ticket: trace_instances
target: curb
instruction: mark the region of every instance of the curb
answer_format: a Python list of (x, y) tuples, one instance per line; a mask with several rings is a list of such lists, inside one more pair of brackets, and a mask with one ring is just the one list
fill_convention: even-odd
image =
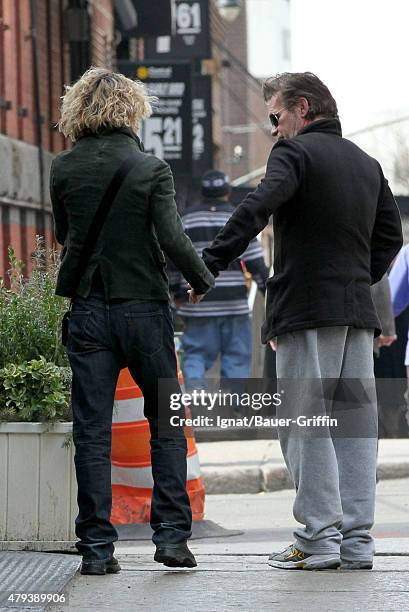
[(270, 492), (293, 488), (293, 484), (285, 464), (272, 466), (267, 463), (257, 467), (244, 469), (226, 468), (220, 468), (218, 469), (202, 467), (201, 472), (204, 482), (206, 494), (254, 494), (262, 492)]
[[(202, 467), (201, 471), (205, 486), (206, 494), (252, 494), (264, 492), (271, 492), (290, 489), (293, 489), (293, 484), (287, 468), (285, 464), (272, 466), (267, 463), (258, 467), (243, 469), (238, 469), (223, 467), (217, 470), (210, 468)], [(404, 478), (409, 478), (409, 461), (404, 462), (387, 462), (378, 464), (377, 473), (379, 480), (384, 480)]]
[(402, 461), (398, 462), (389, 462), (379, 463), (377, 469), (377, 473), (379, 480), (384, 480), (404, 478), (409, 478), (409, 461)]
[(0, 552), (4, 551), (15, 552), (31, 552), (54, 553), (61, 553), (79, 555), (79, 554), (75, 546), (75, 541), (68, 540), (66, 541), (51, 541), (29, 540), (0, 540)]

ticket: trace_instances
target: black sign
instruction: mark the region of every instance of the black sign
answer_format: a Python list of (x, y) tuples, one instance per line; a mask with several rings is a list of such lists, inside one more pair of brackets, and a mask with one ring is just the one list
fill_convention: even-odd
[(174, 3), (172, 36), (162, 36), (155, 38), (147, 38), (145, 42), (145, 56), (150, 59), (177, 59), (208, 58), (211, 56), (210, 45), (209, 0), (175, 0)]
[(146, 151), (168, 162), (175, 175), (184, 175), (191, 174), (192, 166), (192, 124), (191, 67), (189, 63), (170, 64), (138, 64), (127, 61), (122, 61), (117, 63), (120, 71), (127, 76), (137, 78), (145, 83), (150, 94), (159, 97), (159, 102), (155, 104), (152, 116), (143, 122), (140, 135)]
[(138, 37), (158, 35), (171, 35), (172, 28), (171, 0), (155, 0), (151, 2), (144, 0), (114, 0), (115, 18), (115, 25), (120, 31), (123, 38)]
[(212, 127), (212, 110), (211, 87), (211, 77), (207, 76), (195, 75), (192, 82), (193, 89), (192, 110), (192, 119), (193, 123), (192, 136), (193, 174), (195, 178), (201, 177), (205, 172), (213, 167), (213, 150)]

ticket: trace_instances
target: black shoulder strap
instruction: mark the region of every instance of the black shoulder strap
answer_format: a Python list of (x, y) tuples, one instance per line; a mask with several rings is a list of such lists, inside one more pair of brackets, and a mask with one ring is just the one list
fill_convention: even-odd
[(73, 295), (75, 295), (76, 291), (87, 266), (101, 231), (112, 205), (123, 182), (129, 172), (135, 165), (138, 155), (134, 153), (123, 161), (121, 165), (115, 173), (103, 197), (88, 231), (80, 256), (78, 267), (76, 271), (76, 276), (73, 287)]

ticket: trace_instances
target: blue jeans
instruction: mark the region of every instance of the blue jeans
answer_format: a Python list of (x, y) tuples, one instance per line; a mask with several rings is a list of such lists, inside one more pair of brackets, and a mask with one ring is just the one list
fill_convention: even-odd
[(128, 366), (132, 376), (143, 392), (145, 415), (150, 424), (152, 470), (154, 483), (152, 499), (151, 522), (154, 544), (183, 542), (190, 537), (192, 516), (186, 487), (187, 469), (187, 444), (182, 428), (172, 428), (171, 437), (164, 438), (158, 434), (158, 378), (175, 379), (175, 391), (179, 392), (172, 320), (168, 303), (159, 301), (153, 302), (124, 301), (106, 304), (101, 294), (93, 293), (87, 299), (75, 298), (69, 324), (67, 351), (73, 374), (72, 393), (73, 425), (79, 513), (76, 521), (77, 549), (86, 559), (105, 559), (112, 555), (118, 535), (110, 520), (112, 500), (111, 485), (111, 457), (112, 414), (115, 390), (120, 369)]
[(250, 373), (251, 357), (251, 323), (248, 315), (234, 315), (230, 316), (198, 317), (188, 317), (184, 318), (185, 328), (183, 338), (184, 359), (183, 366), (184, 379), (187, 387), (189, 386), (189, 381), (195, 381), (195, 387), (200, 380), (203, 386), (206, 372), (214, 363), (220, 353), (221, 367), (220, 378), (248, 378)]

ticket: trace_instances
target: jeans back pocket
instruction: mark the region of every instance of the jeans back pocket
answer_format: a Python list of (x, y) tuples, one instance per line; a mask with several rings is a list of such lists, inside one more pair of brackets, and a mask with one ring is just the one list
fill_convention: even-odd
[(162, 310), (158, 309), (151, 312), (140, 312), (134, 311), (125, 313), (125, 317), (127, 329), (129, 335), (128, 340), (129, 346), (145, 356), (151, 357), (160, 351), (163, 347), (163, 323), (164, 315)]
[(90, 319), (91, 311), (87, 310), (71, 310), (68, 323), (67, 347), (73, 349), (76, 347), (82, 347), (85, 341), (84, 337), (86, 332), (87, 325)]

